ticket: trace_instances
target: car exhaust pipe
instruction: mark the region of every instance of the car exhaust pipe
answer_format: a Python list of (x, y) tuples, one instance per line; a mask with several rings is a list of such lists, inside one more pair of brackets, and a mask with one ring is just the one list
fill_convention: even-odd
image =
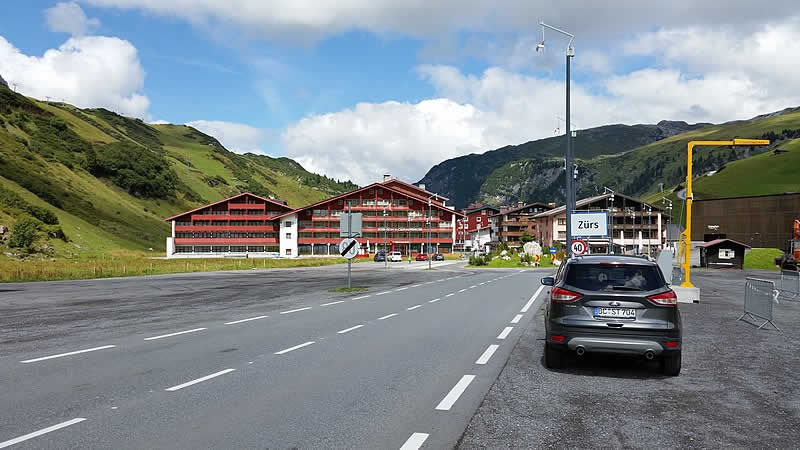
[(651, 350), (647, 350), (644, 355), (647, 360), (653, 360), (655, 357), (655, 352)]
[(585, 352), (585, 348), (582, 346), (578, 346), (576, 349), (576, 353), (578, 357), (583, 356)]

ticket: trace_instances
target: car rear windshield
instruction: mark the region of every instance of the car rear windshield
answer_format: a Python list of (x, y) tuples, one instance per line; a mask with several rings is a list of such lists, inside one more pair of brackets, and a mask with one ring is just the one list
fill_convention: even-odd
[(616, 264), (573, 264), (568, 269), (565, 280), (566, 284), (583, 290), (606, 291), (649, 291), (665, 287), (665, 282), (656, 266)]

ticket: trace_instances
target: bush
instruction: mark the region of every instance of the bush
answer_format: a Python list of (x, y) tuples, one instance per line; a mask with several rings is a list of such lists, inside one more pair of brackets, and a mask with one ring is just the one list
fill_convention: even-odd
[(488, 265), (489, 261), (489, 257), (487, 256), (471, 256), (469, 260), (469, 264), (473, 266), (484, 266)]
[(32, 218), (22, 218), (16, 222), (11, 231), (11, 236), (9, 240), (9, 247), (16, 248), (30, 249), (35, 242), (37, 233), (40, 228), (40, 223), (36, 220)]

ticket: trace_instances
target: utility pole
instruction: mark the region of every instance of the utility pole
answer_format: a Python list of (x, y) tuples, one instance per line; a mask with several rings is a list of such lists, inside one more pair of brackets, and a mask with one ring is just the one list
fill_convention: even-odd
[(388, 260), (389, 256), (387, 246), (387, 237), (388, 239), (387, 232), (388, 234), (387, 227), (387, 211), (384, 207), (383, 211), (384, 223), (384, 257), (385, 267), (388, 267)]

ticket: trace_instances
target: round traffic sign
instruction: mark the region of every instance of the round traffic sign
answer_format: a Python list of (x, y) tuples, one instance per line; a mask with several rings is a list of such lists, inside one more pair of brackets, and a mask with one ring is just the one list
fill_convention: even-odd
[(357, 256), (360, 246), (357, 240), (353, 238), (346, 238), (340, 242), (339, 247), (339, 252), (342, 257), (349, 259), (351, 259)]
[(585, 254), (588, 249), (588, 247), (586, 242), (582, 240), (573, 240), (571, 244), (571, 250), (574, 255), (581, 255)]

